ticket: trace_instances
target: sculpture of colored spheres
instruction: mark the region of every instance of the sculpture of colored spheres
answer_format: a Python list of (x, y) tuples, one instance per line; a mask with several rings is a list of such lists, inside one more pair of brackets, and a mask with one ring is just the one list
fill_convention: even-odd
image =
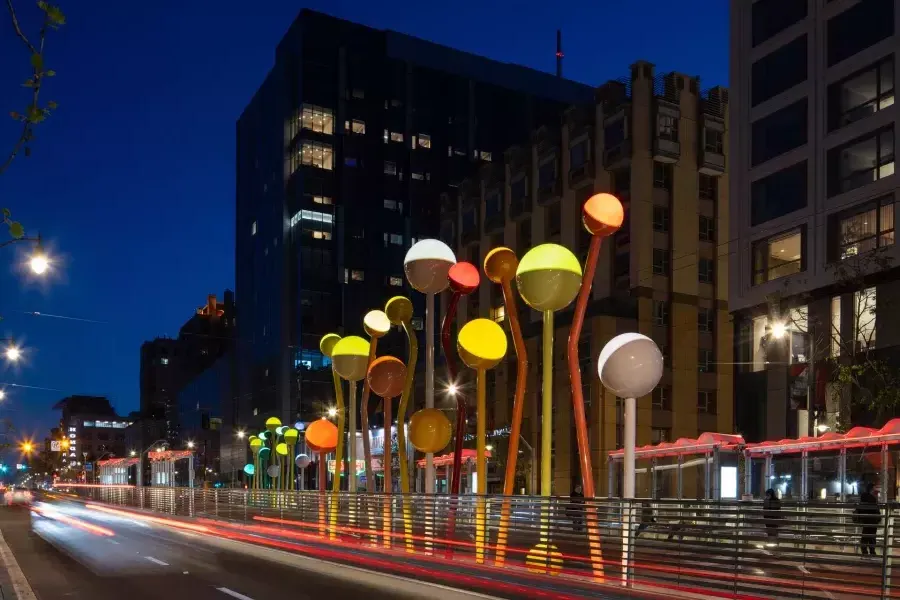
[(413, 305), (409, 298), (402, 296), (395, 296), (388, 300), (385, 309), (385, 313), (393, 325), (399, 325), (412, 319), (413, 312)]
[(259, 451), (259, 457), (261, 461), (266, 462), (270, 456), (271, 452), (270, 448), (266, 447), (262, 447)]
[(402, 392), (406, 375), (406, 367), (403, 361), (393, 356), (382, 356), (374, 360), (368, 369), (368, 383), (373, 393), (382, 398), (390, 399), (399, 396)]
[(601, 351), (598, 361), (598, 371), (603, 385), (620, 397), (625, 398), (639, 398), (648, 394), (655, 388), (663, 374), (664, 359), (656, 343), (648, 337), (637, 333), (625, 333), (615, 337), (607, 343)]
[(468, 367), (479, 370), (493, 368), (503, 360), (507, 351), (507, 337), (501, 326), (491, 319), (479, 318), (466, 323), (459, 332), (457, 340), (458, 350), (461, 358)]
[(332, 354), (333, 368), (341, 378), (350, 381), (359, 381), (365, 377), (369, 351), (369, 342), (360, 336), (349, 336), (343, 338), (335, 344)]
[(298, 454), (295, 459), (295, 464), (298, 468), (303, 469), (307, 468), (311, 462), (310, 457), (305, 454)]
[(380, 338), (387, 334), (390, 330), (391, 324), (385, 312), (380, 310), (372, 310), (365, 314), (363, 321), (364, 329), (370, 338)]
[(325, 357), (331, 358), (334, 346), (341, 339), (340, 335), (333, 333), (324, 335), (320, 341), (320, 350)]
[(539, 311), (558, 311), (569, 305), (577, 295), (582, 283), (582, 268), (577, 258), (569, 249), (557, 244), (542, 244), (528, 251), (519, 263), (516, 274), (517, 287), (524, 301), (532, 308)]
[(259, 439), (259, 438), (254, 436), (254, 438), (250, 440), (249, 447), (253, 453), (258, 453), (263, 446), (263, 440)]
[(328, 453), (334, 451), (337, 445), (338, 437), (338, 431), (336, 425), (326, 419), (321, 419), (311, 423), (307, 429), (306, 438), (307, 446), (313, 451), (320, 453)]
[(269, 432), (265, 431), (258, 433), (258, 439), (262, 440), (264, 444), (269, 438), (270, 437)]
[(423, 294), (438, 294), (448, 287), (448, 273), (450, 269), (456, 262), (456, 258), (451, 248), (442, 241), (434, 239), (425, 239), (419, 241), (410, 248), (404, 259), (404, 269), (407, 279), (412, 287)]
[(504, 247), (499, 247), (491, 250), (484, 259), (484, 269), (485, 273), (491, 282), (499, 284), (505, 281), (511, 281), (516, 275), (519, 263), (517, 256), (510, 248)]
[(480, 281), (480, 275), (477, 267), (471, 263), (467, 262), (458, 262), (449, 269), (448, 276), (449, 286), (452, 291), (464, 295), (468, 295), (478, 288)]
[(288, 445), (292, 445), (296, 444), (296, 442), (299, 436), (299, 430), (292, 428), (290, 428), (285, 431), (283, 435), (285, 440)]
[(271, 432), (275, 432), (278, 427), (281, 426), (281, 422), (279, 418), (275, 417), (271, 417), (266, 420), (265, 425), (267, 431)]
[(278, 478), (281, 470), (281, 466), (276, 464), (277, 465), (270, 465), (267, 469), (267, 474), (272, 478)]
[(287, 444), (282, 442), (282, 443), (277, 444), (275, 450), (278, 455), (282, 456), (286, 456), (288, 453), (288, 448)]
[(280, 436), (283, 436), (285, 431), (289, 428), (283, 425), (276, 428), (276, 434)]
[(418, 411), (412, 415), (409, 424), (409, 438), (414, 447), (421, 452), (428, 453), (438, 452), (446, 447), (450, 440), (452, 429), (450, 421), (441, 410), (433, 408), (427, 408)]
[(245, 474), (249, 476), (253, 476), (255, 473), (255, 465), (251, 463), (249, 463), (244, 466), (243, 470)]

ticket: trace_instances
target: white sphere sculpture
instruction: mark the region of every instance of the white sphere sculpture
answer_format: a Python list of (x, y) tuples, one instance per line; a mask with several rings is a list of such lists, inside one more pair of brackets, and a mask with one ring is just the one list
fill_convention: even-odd
[(664, 363), (662, 354), (653, 340), (639, 333), (625, 333), (615, 337), (606, 344), (601, 352), (598, 362), (598, 372), (603, 385), (620, 397), (627, 398), (639, 398), (651, 392), (658, 384), (662, 376)]
[(441, 241), (434, 239), (426, 239), (418, 242), (409, 249), (404, 260), (404, 269), (407, 279), (412, 287), (421, 293), (428, 294), (436, 294), (445, 290), (449, 284), (448, 274), (450, 269), (456, 262), (456, 258), (451, 248)]
[(300, 454), (296, 456), (295, 461), (296, 466), (301, 469), (308, 467), (311, 461), (310, 457), (305, 454)]

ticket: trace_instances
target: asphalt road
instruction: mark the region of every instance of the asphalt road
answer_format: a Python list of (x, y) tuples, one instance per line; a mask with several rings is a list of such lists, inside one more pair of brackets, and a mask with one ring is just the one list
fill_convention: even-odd
[[(370, 600), (406, 598), (458, 599), (487, 598), (483, 596), (383, 574), (360, 570), (243, 543), (229, 541), (95, 512), (73, 503), (42, 505), (47, 516), (32, 516), (27, 509), (0, 507), (0, 531), (38, 600), (152, 600), (166, 599), (267, 600), (281, 598), (312, 600), (353, 598)], [(8, 581), (3, 584), (4, 600), (15, 598)]]

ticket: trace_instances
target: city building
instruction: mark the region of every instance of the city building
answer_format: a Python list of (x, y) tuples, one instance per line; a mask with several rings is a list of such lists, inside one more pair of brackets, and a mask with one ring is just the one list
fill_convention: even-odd
[(737, 143), (730, 154), (730, 195), (733, 205), (727, 251), (730, 257), (729, 300), (735, 331), (737, 429), (750, 441), (809, 435), (854, 424), (874, 425), (888, 417), (855, 402), (866, 395), (866, 375), (857, 375), (855, 384), (840, 384), (838, 375), (843, 367), (896, 357), (900, 336), (900, 313), (889, 306), (900, 292), (894, 231), (894, 210), (898, 186), (894, 171), (894, 138), (898, 115), (894, 102), (900, 12), (897, 0), (822, 1), (792, 0), (731, 0), (731, 105), (729, 129)]
[(125, 457), (127, 452), (125, 430), (131, 423), (125, 418), (118, 416), (107, 398), (100, 396), (73, 395), (62, 399), (54, 405), (53, 409), (61, 411), (59, 430), (60, 441), (67, 440), (60, 445), (60, 457), (58, 466), (63, 476), (71, 476), (84, 472), (84, 464), (111, 457)]
[[(161, 337), (144, 343), (141, 348), (141, 378), (140, 397), (141, 419), (156, 423), (165, 421), (163, 436), (175, 445), (181, 442), (178, 399), (179, 392), (193, 379), (228, 354), (232, 350), (235, 325), (234, 293), (226, 289), (222, 303), (213, 294), (209, 295), (205, 304), (196, 309), (195, 313), (180, 329), (176, 339)], [(141, 429), (156, 430), (155, 426), (141, 425)]]
[[(603, 243), (579, 348), (593, 464), (598, 493), (608, 491), (607, 452), (623, 445), (623, 403), (601, 385), (595, 368), (603, 344), (621, 332), (638, 331), (654, 338), (664, 354), (666, 367), (662, 381), (651, 397), (639, 399), (637, 445), (697, 437), (700, 432), (731, 432), (733, 421), (732, 330), (727, 306), (728, 258), (718, 241), (728, 238), (728, 91), (718, 86), (702, 92), (698, 78), (676, 73), (656, 74), (651, 63), (640, 61), (632, 65), (629, 76), (597, 87), (593, 101), (573, 105), (546, 125), (533, 131), (527, 143), (509, 148), (441, 200), (441, 238), (456, 249), (458, 258), (482, 267), (486, 252), (497, 246), (511, 247), (520, 258), (531, 248), (547, 241), (567, 246), (584, 262), (590, 239), (581, 222), (581, 207), (594, 192), (612, 192), (622, 201), (627, 215), (621, 231)], [(580, 478), (565, 349), (575, 304), (555, 315), (553, 479), (554, 494), (569, 494)], [(535, 493), (533, 467), (539, 463), (541, 414), (541, 315), (517, 299), (528, 350), (529, 370), (517, 490)], [(507, 360), (488, 374), (488, 430), (493, 432), (489, 492), (502, 489), (517, 359), (510, 344)], [(457, 325), (478, 317), (489, 317), (508, 326), (500, 287), (483, 278), (479, 290), (461, 301)], [(649, 497), (649, 477), (639, 478), (638, 496)], [(699, 484), (694, 473), (686, 476), (684, 486)], [(674, 484), (674, 478), (660, 478), (660, 487)], [(664, 497), (675, 490), (659, 490)]]
[[(275, 64), (237, 122), (236, 193), (236, 290), (241, 312), (239, 320), (237, 410), (226, 407), (222, 442), (233, 441), (234, 427), (258, 426), (265, 417), (276, 415), (286, 422), (318, 418), (334, 400), (328, 359), (319, 353), (319, 339), (325, 333), (362, 334), (362, 316), (397, 294), (411, 294), (403, 273), (403, 256), (417, 238), (437, 235), (439, 226), (438, 197), (483, 165), (500, 160), (508, 145), (526, 142), (530, 131), (571, 103), (591, 100), (593, 88), (516, 65), (498, 62), (391, 31), (374, 29), (303, 9), (275, 51)], [(384, 340), (383, 352), (405, 352), (401, 335)], [(415, 326), (421, 330), (424, 298), (413, 293), (417, 308)]]
[(222, 405), (227, 404), (232, 396), (233, 354), (229, 352), (211, 366), (186, 383), (178, 393), (178, 404), (180, 435), (183, 444), (191, 444), (196, 454), (195, 466), (197, 470), (195, 481), (211, 481), (224, 473), (224, 479), (233, 480), (245, 464), (245, 453), (241, 450), (237, 456), (226, 455), (224, 467), (220, 462), (220, 433), (222, 422)]

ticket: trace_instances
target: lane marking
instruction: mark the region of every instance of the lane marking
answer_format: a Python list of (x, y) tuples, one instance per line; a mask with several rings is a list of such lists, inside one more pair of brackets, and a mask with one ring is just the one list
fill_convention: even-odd
[(234, 591), (228, 588), (224, 587), (217, 588), (217, 590), (223, 593), (239, 600), (254, 600), (247, 596)]
[(162, 566), (171, 566), (167, 563), (161, 560), (155, 558), (151, 556), (145, 556), (144, 558), (152, 562)]
[(0, 558), (7, 570), (13, 589), (15, 595), (18, 600), (37, 600), (36, 596), (28, 581), (17, 562), (11, 550), (0, 532)]

